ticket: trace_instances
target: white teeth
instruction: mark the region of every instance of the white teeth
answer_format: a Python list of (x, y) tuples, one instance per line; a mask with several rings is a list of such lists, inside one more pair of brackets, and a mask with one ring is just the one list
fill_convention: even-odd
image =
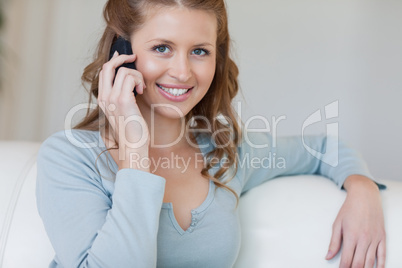
[(184, 94), (190, 89), (184, 89), (170, 88), (166, 88), (160, 85), (158, 85), (159, 87), (170, 94), (175, 96), (179, 96)]

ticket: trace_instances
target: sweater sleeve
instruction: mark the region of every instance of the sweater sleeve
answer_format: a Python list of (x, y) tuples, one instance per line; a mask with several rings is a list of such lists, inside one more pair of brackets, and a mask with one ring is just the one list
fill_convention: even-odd
[(85, 153), (83, 149), (78, 148), (59, 136), (51, 136), (42, 144), (38, 154), (37, 163), (37, 206), (49, 238), (56, 253), (55, 260), (57, 267), (156, 267), (157, 234), (159, 223), (159, 217), (164, 195), (165, 179), (147, 172), (131, 169), (122, 169), (117, 172), (113, 195), (107, 192), (102, 184), (102, 180), (94, 167), (94, 160), (93, 154)]
[(242, 193), (268, 180), (282, 176), (286, 176), (308, 174), (314, 174), (321, 175), (330, 179), (341, 189), (344, 182), (348, 176), (355, 174), (363, 175), (373, 180), (380, 189), (386, 189), (385, 185), (379, 183), (374, 180), (361, 156), (354, 150), (335, 137), (329, 137), (322, 135), (308, 136), (273, 137), (268, 133), (245, 133), (246, 137), (239, 148), (239, 164), (243, 179), (243, 186)]

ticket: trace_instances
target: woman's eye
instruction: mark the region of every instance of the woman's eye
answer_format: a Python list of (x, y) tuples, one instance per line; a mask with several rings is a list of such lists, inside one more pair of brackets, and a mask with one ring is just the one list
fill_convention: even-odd
[(196, 55), (203, 56), (203, 55), (207, 55), (208, 53), (203, 49), (196, 49), (192, 51), (194, 52), (193, 53)]
[(166, 46), (159, 46), (155, 48), (157, 52), (161, 53), (165, 53), (169, 52), (169, 48)]
[[(171, 52), (169, 46), (165, 45), (158, 45), (151, 48), (155, 51), (162, 54), (167, 54)], [(193, 55), (202, 56), (208, 55), (210, 54), (208, 50), (200, 48), (196, 49), (195, 48), (192, 52)]]

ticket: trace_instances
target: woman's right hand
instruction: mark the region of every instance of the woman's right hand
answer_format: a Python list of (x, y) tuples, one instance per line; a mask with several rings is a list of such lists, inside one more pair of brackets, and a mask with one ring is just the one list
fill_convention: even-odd
[(148, 171), (147, 168), (139, 166), (139, 161), (129, 161), (133, 159), (140, 159), (143, 157), (148, 157), (150, 136), (147, 124), (143, 117), (137, 104), (133, 91), (134, 86), (138, 94), (143, 94), (146, 87), (142, 74), (138, 70), (123, 67), (119, 68), (115, 78), (115, 69), (125, 63), (132, 62), (136, 59), (136, 55), (119, 55), (116, 51), (112, 58), (104, 64), (99, 74), (98, 93), (97, 103), (103, 111), (109, 122), (110, 126), (108, 136), (119, 143), (119, 150), (118, 154), (111, 154), (119, 168), (119, 170), (123, 168), (134, 168)]

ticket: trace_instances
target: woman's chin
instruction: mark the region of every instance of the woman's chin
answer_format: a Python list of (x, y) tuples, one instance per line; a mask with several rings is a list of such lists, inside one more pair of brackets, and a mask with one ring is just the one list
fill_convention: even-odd
[(163, 103), (165, 104), (159, 104), (155, 105), (154, 109), (151, 113), (151, 115), (153, 111), (153, 116), (161, 119), (164, 118), (172, 120), (175, 120), (184, 119), (187, 114), (190, 111), (181, 109), (175, 105), (169, 104)]

